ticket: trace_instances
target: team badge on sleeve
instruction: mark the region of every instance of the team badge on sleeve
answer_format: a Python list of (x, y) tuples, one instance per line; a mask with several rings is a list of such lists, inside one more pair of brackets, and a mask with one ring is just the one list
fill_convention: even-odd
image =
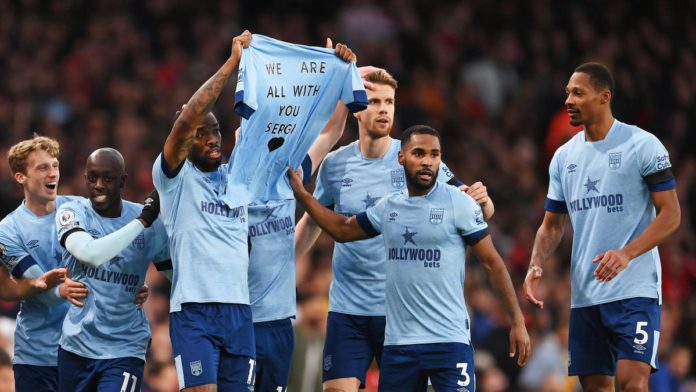
[(442, 223), (443, 219), (444, 212), (444, 208), (431, 208), (430, 213), (430, 217), (429, 219), (430, 223), (436, 225)]
[(63, 210), (60, 216), (60, 224), (63, 226), (67, 226), (73, 223), (75, 219), (75, 215), (73, 211), (67, 210)]
[(620, 168), (621, 164), (621, 152), (614, 152), (608, 154), (609, 158), (609, 168), (614, 170)]

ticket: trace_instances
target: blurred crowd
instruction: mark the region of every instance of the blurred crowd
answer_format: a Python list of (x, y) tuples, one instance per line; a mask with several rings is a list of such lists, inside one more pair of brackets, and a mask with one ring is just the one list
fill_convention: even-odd
[[(407, 126), (423, 122), (439, 130), (443, 137), (443, 160), (465, 184), (483, 180), (497, 207), (490, 224), (493, 239), (509, 268), (516, 288), (522, 287), (536, 229), (541, 222), (548, 181), (547, 166), (553, 151), (573, 133), (564, 110), (564, 87), (575, 66), (586, 61), (600, 61), (612, 68), (616, 82), (613, 107), (616, 118), (655, 133), (670, 151), (683, 217), (680, 229), (661, 246), (664, 297), (659, 352), (661, 370), (651, 377), (652, 391), (696, 391), (696, 364), (692, 359), (696, 342), (696, 133), (690, 132), (696, 121), (696, 1), (623, 1), (483, 0), (461, 1), (368, 0), (336, 1), (69, 0), (60, 1), (8, 0), (0, 4), (0, 218), (22, 201), (19, 189), (12, 181), (6, 159), (8, 147), (35, 132), (57, 138), (62, 143), (60, 193), (84, 195), (83, 164), (89, 152), (109, 145), (123, 152), (129, 175), (125, 198), (138, 201), (152, 189), (151, 167), (170, 129), (174, 113), (229, 55), (232, 38), (245, 29), (290, 42), (322, 46), (326, 37), (347, 44), (358, 54), (358, 64), (384, 67), (398, 79), (395, 137)], [(546, 267), (542, 285), (543, 311), (521, 300), (535, 351), (529, 364), (520, 370), (508, 356), (508, 321), (481, 267), (473, 257), (467, 260), (465, 295), (473, 320), (472, 330), (479, 391), (574, 391), (578, 380), (566, 376), (571, 236), (569, 228), (552, 264)], [(324, 235), (310, 254), (298, 262), (298, 315), (290, 391), (321, 391), (321, 358), (331, 272), (332, 241)], [(154, 269), (148, 276), (152, 293), (145, 307), (154, 333), (145, 372), (146, 390), (168, 392), (177, 389), (168, 331), (168, 284)], [(230, 153), (239, 119), (233, 112), (234, 82), (230, 82), (214, 110), (222, 126), (224, 149)], [(16, 304), (4, 303), (0, 313), (0, 380), (8, 378)], [(339, 145), (357, 139), (357, 125), (350, 121)], [(368, 377), (368, 389), (374, 390), (379, 371), (375, 368)], [(0, 390), (13, 384), (0, 381)]]

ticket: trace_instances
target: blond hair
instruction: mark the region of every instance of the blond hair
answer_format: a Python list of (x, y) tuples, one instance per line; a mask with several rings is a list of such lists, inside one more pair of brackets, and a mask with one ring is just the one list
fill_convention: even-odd
[(44, 136), (40, 136), (35, 133), (31, 139), (24, 140), (14, 145), (9, 149), (8, 158), (10, 168), (13, 174), (18, 172), (26, 174), (28, 157), (33, 151), (43, 150), (56, 159), (59, 155), (60, 151), (59, 143), (55, 139)]
[(365, 78), (368, 82), (379, 84), (387, 85), (391, 87), (396, 90), (398, 86), (396, 79), (384, 69), (379, 69), (375, 71), (368, 74)]

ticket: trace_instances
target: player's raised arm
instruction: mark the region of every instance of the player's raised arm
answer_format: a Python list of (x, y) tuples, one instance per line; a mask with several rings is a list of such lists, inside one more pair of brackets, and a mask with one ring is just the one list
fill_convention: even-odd
[(332, 211), (321, 205), (310, 193), (306, 191), (302, 183), (302, 179), (299, 172), (289, 168), (288, 173), (293, 191), (297, 200), (320, 227), (330, 235), (335, 241), (343, 243), (372, 237), (361, 227), (355, 216), (348, 218)]
[(486, 236), (476, 243), (472, 248), (478, 258), (482, 263), (491, 281), (493, 286), (501, 296), (504, 305), (512, 320), (512, 325), (510, 333), (510, 349), (509, 354), (512, 358), (518, 351), (519, 355), (517, 362), (519, 366), (523, 366), (531, 353), (531, 343), (525, 325), (524, 320), (510, 276), (506, 267), (502, 259), (494, 247), (490, 236)]
[(564, 229), (565, 215), (546, 211), (543, 221), (537, 232), (535, 239), (531, 257), (530, 265), (526, 275), (523, 287), (524, 294), (527, 300), (539, 308), (543, 308), (543, 301), (536, 298), (535, 292), (543, 273), (543, 266), (550, 256), (556, 249), (563, 235)]
[(195, 136), (196, 128), (213, 106), (241, 58), (242, 49), (249, 46), (252, 37), (250, 31), (246, 31), (233, 39), (231, 55), (218, 71), (198, 89), (183, 107), (175, 122), (169, 135), (166, 140), (163, 152), (163, 157), (169, 167), (175, 168), (185, 160)]
[[(311, 175), (315, 172), (324, 158), (342, 136), (345, 126), (349, 110), (343, 102), (338, 101), (333, 114), (316, 140), (309, 149), (308, 154), (312, 162)], [(335, 46), (335, 54), (346, 62), (353, 62), (357, 61), (356, 56), (350, 48), (346, 45), (340, 43)], [(327, 38), (326, 48), (333, 48), (331, 39)]]

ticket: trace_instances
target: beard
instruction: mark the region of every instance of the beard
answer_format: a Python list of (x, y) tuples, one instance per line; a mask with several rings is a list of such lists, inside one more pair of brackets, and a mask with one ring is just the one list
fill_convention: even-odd
[(411, 186), (418, 190), (424, 191), (429, 189), (433, 187), (438, 178), (439, 170), (435, 170), (432, 175), (429, 181), (425, 182), (418, 178), (418, 171), (411, 173), (407, 173), (407, 179)]

